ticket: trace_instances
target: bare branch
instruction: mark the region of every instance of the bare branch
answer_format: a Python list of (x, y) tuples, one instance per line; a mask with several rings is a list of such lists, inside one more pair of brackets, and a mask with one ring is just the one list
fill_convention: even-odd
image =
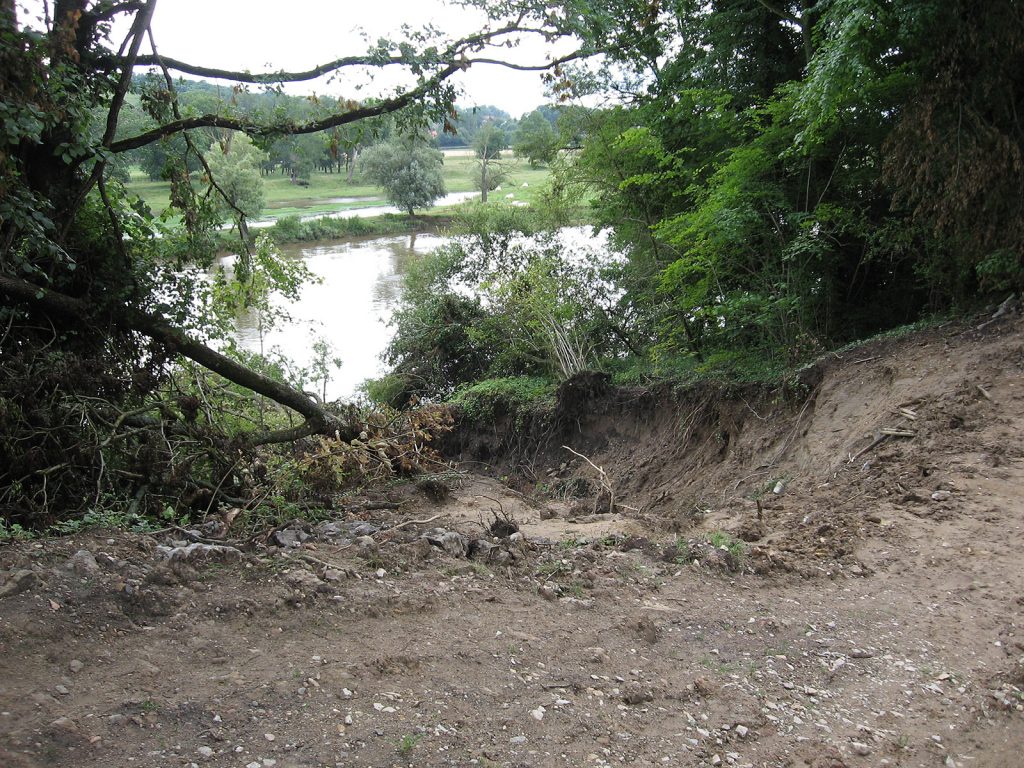
[(273, 84), (291, 82), (303, 82), (327, 75), (340, 69), (355, 66), (380, 66), (396, 64), (406, 64), (410, 62), (405, 56), (396, 56), (384, 58), (365, 55), (343, 57), (316, 66), (308, 70), (297, 72), (282, 71), (258, 73), (223, 69), (193, 64), (176, 59), (153, 54), (139, 56), (135, 66), (156, 66), (195, 76), (225, 80), (241, 83), (258, 84)]
[[(318, 65), (308, 70), (294, 72), (280, 71), (256, 73), (237, 70), (228, 70), (194, 64), (176, 59), (161, 56), (154, 50), (154, 54), (136, 57), (135, 66), (159, 66), (187, 74), (250, 84), (271, 84), (308, 81), (331, 74), (345, 68), (360, 66), (379, 67), (394, 65), (412, 65), (417, 63), (416, 59), (407, 55), (384, 56), (379, 54), (363, 54), (338, 58)], [(466, 51), (480, 50), (484, 46), (503, 36), (523, 33), (548, 35), (549, 31), (538, 28), (522, 26), (520, 19), (493, 30), (480, 32), (451, 42), (438, 57), (439, 62), (467, 61), (464, 56)]]

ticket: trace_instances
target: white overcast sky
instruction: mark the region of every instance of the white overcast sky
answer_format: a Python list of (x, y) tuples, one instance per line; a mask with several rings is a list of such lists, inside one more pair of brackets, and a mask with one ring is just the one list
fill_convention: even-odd
[[(440, 0), (267, 0), (159, 0), (154, 14), (153, 33), (161, 55), (216, 68), (257, 71), (274, 70), (302, 70), (337, 57), (365, 52), (367, 44), (359, 35), (360, 28), (372, 40), (398, 37), (403, 23), (417, 28), (431, 22), (452, 38), (482, 28), (482, 15)], [(493, 104), (517, 117), (548, 101), (538, 72), (518, 72), (495, 66), (478, 65), (456, 75), (454, 82), (466, 93), (458, 102), (465, 106)], [(372, 84), (354, 74), (333, 83), (295, 84), (287, 89), (293, 93), (321, 93), (357, 99), (379, 95), (398, 84), (392, 75), (379, 75)], [(542, 64), (549, 56), (567, 52), (567, 43), (552, 54), (550, 46), (532, 38), (513, 50), (500, 53), (521, 63)], [(23, 18), (37, 15), (43, 0), (22, 0)], [(127, 27), (115, 27), (112, 44), (119, 45)], [(356, 82), (364, 82), (364, 88), (356, 90)], [(146, 43), (142, 52), (150, 52)]]

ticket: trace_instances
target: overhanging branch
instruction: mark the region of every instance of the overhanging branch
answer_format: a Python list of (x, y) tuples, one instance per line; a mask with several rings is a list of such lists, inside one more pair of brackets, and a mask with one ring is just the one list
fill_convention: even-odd
[(112, 152), (119, 153), (145, 146), (166, 137), (191, 129), (213, 127), (239, 131), (256, 136), (315, 133), (327, 129), (398, 111), (422, 98), (463, 67), (463, 63), (455, 63), (445, 67), (424, 83), (409, 91), (371, 106), (366, 106), (306, 123), (270, 125), (247, 119), (210, 114), (196, 117), (175, 120), (139, 135), (114, 142), (110, 147)]
[[(253, 438), (258, 444), (285, 441), (290, 434), (292, 439), (313, 434), (336, 434), (343, 440), (350, 440), (358, 436), (359, 428), (350, 424), (344, 424), (304, 394), (290, 386), (258, 373), (189, 336), (159, 317), (126, 306), (123, 316), (113, 318), (114, 322), (124, 329), (139, 332), (161, 343), (170, 350), (190, 359), (211, 371), (232, 382), (294, 410), (306, 419), (306, 423), (297, 428), (276, 433), (261, 433)], [(33, 306), (48, 312), (80, 320), (88, 319), (95, 314), (93, 306), (87, 301), (37, 286), (12, 276), (0, 274), (0, 291), (15, 301)]]

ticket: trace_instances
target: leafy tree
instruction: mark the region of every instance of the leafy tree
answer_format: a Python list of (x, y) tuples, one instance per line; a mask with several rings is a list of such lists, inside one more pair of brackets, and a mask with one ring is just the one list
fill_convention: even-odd
[(258, 150), (247, 135), (235, 132), (229, 134), (220, 142), (213, 143), (206, 155), (206, 163), (220, 194), (219, 199), (226, 214), (234, 218), (236, 214), (251, 218), (258, 217), (264, 205), (265, 193), (260, 168), (265, 155)]
[(539, 111), (533, 111), (521, 119), (515, 135), (512, 147), (516, 156), (527, 158), (534, 167), (543, 164), (548, 164), (553, 160), (558, 149), (558, 137), (550, 121)]
[(384, 188), (389, 202), (413, 215), (414, 209), (432, 207), (435, 201), (446, 194), (442, 172), (443, 156), (440, 151), (427, 145), (419, 138), (406, 138), (374, 146), (364, 152), (361, 161), (363, 173), (375, 183)]

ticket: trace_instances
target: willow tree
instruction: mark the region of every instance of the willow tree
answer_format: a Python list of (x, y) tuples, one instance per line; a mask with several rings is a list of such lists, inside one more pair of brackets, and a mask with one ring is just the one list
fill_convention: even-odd
[[(320, 434), (343, 440), (356, 438), (363, 427), (355, 417), (330, 410), (308, 394), (211, 347), (207, 314), (196, 311), (196, 282), (186, 268), (209, 265), (224, 206), (232, 213), (240, 239), (239, 279), (251, 275), (260, 255), (248, 231), (246, 209), (233, 203), (204, 158), (210, 133), (242, 132), (264, 146), (278, 136), (311, 134), (398, 112), (413, 124), (453, 116), (455, 91), (453, 75), (482, 62), (544, 71), (560, 61), (525, 65), (502, 62), (490, 52), (528, 35), (558, 36), (542, 3), (496, 3), (484, 29), (460, 39), (443, 39), (435, 29), (411, 34), (402, 40), (379, 41), (366, 53), (341, 56), (304, 71), (248, 72), (214, 68), (160, 56), (151, 23), (157, 0), (55, 0), (37, 29), (19, 23), (14, 0), (0, 2), (0, 295), (0, 517), (36, 525), (79, 514), (110, 496), (145, 500), (148, 490), (167, 485), (229, 487), (239, 445), (253, 446)], [(214, 78), (241, 88), (303, 82), (365, 69), (403, 69), (410, 84), (370, 102), (337, 101), (301, 121), (250, 116), (224, 105), (205, 114), (187, 114), (180, 108), (174, 81), (181, 76)], [(203, 432), (203, 410), (192, 396), (156, 396), (180, 361), (278, 403), (297, 416), (289, 426), (222, 435)], [(172, 140), (184, 153), (169, 165), (172, 204), (183, 225), (171, 229), (127, 193), (107, 171), (118, 154)], [(144, 130), (126, 133), (121, 115), (140, 68), (150, 71), (140, 97), (149, 117)], [(209, 448), (209, 457), (178, 461), (161, 447), (175, 433)], [(128, 30), (124, 40), (109, 40), (114, 28)]]

